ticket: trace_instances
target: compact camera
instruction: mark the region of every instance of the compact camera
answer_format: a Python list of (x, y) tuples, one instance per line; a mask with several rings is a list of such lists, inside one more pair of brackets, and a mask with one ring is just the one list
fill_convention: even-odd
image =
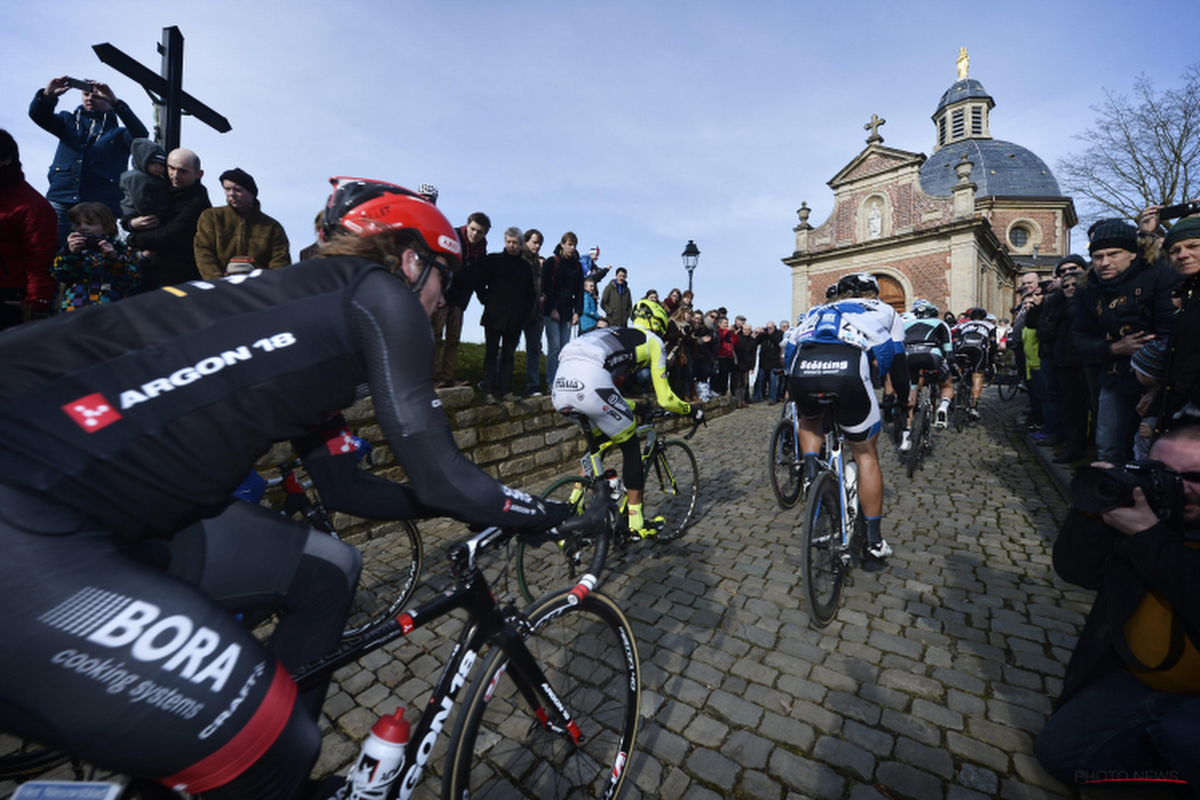
[(84, 250), (99, 250), (102, 243), (108, 240), (105, 237), (89, 233), (85, 235)]
[(1083, 467), (1078, 469), (1071, 483), (1072, 504), (1085, 513), (1099, 513), (1116, 508), (1134, 505), (1133, 489), (1141, 487), (1148, 503), (1162, 521), (1173, 526), (1181, 525), (1185, 506), (1183, 482), (1177, 472), (1156, 460), (1140, 460), (1115, 464), (1113, 468)]
[(1165, 207), (1159, 209), (1158, 214), (1160, 221), (1169, 220), (1193, 215), (1200, 212), (1200, 202), (1195, 200)]
[(69, 77), (68, 76), (67, 81), (69, 87), (75, 89), (85, 92), (93, 92), (93, 85), (91, 82)]

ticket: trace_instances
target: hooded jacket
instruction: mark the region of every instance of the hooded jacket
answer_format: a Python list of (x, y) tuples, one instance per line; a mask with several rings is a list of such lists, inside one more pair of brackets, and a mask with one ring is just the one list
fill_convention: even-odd
[(258, 269), (276, 269), (291, 264), (288, 240), (282, 224), (261, 212), (260, 204), (256, 198), (248, 215), (244, 218), (228, 205), (206, 209), (199, 216), (194, 242), (195, 261), (201, 277), (207, 280), (214, 280), (222, 277), (230, 260), (236, 256), (253, 258)]
[(132, 140), (149, 136), (147, 129), (123, 101), (119, 101), (107, 112), (86, 112), (81, 104), (72, 112), (54, 112), (59, 97), (38, 90), (29, 108), (29, 116), (38, 125), (60, 140), (48, 175), (49, 187), (46, 197), (49, 202), (70, 206), (86, 201), (104, 202), (116, 215), (120, 215), (121, 192), (119, 180), (128, 163)]
[(147, 166), (154, 155), (162, 155), (165, 159), (163, 148), (153, 141), (145, 138), (133, 139), (131, 147), (133, 168), (121, 174), (120, 186), (124, 196), (120, 205), (122, 217), (146, 216), (160, 216), (164, 214), (168, 206), (170, 183), (166, 176), (156, 176), (148, 173)]

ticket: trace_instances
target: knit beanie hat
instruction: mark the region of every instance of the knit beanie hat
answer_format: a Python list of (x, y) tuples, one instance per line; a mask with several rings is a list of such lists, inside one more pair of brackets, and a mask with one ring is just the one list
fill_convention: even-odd
[(1164, 246), (1164, 250), (1168, 251), (1175, 242), (1186, 239), (1200, 238), (1200, 216), (1193, 216), (1184, 218), (1175, 223), (1165, 237)]
[(147, 160), (147, 164), (156, 163), (166, 165), (166, 154), (160, 150), (153, 153)]
[(1059, 261), (1055, 266), (1054, 273), (1057, 277), (1061, 268), (1066, 264), (1075, 264), (1083, 270), (1087, 270), (1088, 266), (1087, 261), (1077, 254), (1070, 254)]
[(1109, 219), (1098, 223), (1092, 231), (1089, 247), (1089, 253), (1093, 254), (1099, 250), (1114, 248), (1119, 248), (1138, 253), (1137, 228), (1119, 219)]
[(253, 178), (243, 170), (239, 168), (233, 168), (222, 173), (219, 178), (219, 182), (223, 184), (224, 181), (228, 180), (248, 190), (253, 196), (257, 197), (258, 193), (258, 188)]
[(1165, 379), (1165, 370), (1167, 343), (1165, 339), (1158, 339), (1148, 342), (1132, 356), (1131, 361), (1132, 368), (1152, 379), (1160, 382)]

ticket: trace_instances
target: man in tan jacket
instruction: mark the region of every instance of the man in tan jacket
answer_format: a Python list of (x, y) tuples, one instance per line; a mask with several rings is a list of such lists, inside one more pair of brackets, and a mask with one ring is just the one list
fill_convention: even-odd
[(257, 197), (258, 189), (254, 179), (239, 167), (223, 172), (220, 178), (227, 202), (227, 206), (208, 209), (200, 215), (194, 242), (195, 257), (201, 277), (208, 280), (217, 279), (228, 273), (230, 262), (242, 265), (241, 270), (235, 266), (234, 272), (247, 271), (254, 268), (273, 269), (290, 265), (289, 241), (281, 224), (261, 211)]

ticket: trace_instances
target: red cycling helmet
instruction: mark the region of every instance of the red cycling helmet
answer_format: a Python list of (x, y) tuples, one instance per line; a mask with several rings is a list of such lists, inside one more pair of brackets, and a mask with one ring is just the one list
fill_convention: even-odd
[(449, 263), (449, 269), (452, 274), (461, 264), (461, 248), (455, 228), (437, 208), (417, 194), (401, 186), (379, 181), (348, 177), (331, 177), (330, 181), (334, 188), (326, 206), (321, 235), (322, 241), (327, 241), (340, 229), (361, 236), (370, 236), (393, 230), (408, 230), (419, 238), (431, 254), (444, 256)]

